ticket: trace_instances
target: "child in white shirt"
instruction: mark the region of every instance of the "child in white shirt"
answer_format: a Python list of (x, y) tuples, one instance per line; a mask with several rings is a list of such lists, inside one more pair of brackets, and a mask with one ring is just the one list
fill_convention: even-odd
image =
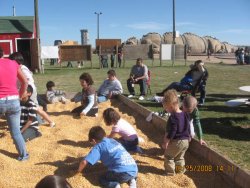
[(104, 110), (103, 115), (104, 121), (107, 126), (112, 126), (112, 130), (109, 136), (107, 137), (112, 138), (114, 138), (117, 133), (120, 137), (119, 141), (120, 141), (127, 151), (140, 151), (140, 149), (138, 146), (138, 136), (135, 129), (134, 129), (132, 125), (125, 120), (121, 118), (119, 114), (112, 108), (106, 108), (108, 109)]

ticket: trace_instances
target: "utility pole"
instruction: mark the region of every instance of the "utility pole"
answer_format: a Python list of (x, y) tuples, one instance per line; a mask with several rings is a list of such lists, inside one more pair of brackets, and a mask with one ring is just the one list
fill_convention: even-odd
[(15, 8), (14, 4), (12, 8), (13, 10), (13, 16), (16, 16)]
[(101, 12), (95, 12), (95, 13), (97, 16), (97, 39), (99, 39), (99, 16), (103, 13)]
[(34, 0), (34, 5), (35, 19), (36, 31), (37, 47), (37, 51), (38, 49), (37, 54), (38, 70), (38, 71), (43, 73), (43, 70), (41, 64), (41, 53), (40, 38), (40, 27), (39, 22), (38, 7), (38, 0)]
[(176, 36), (175, 21), (175, 0), (173, 0), (173, 39), (172, 43), (173, 47), (173, 51), (172, 66), (173, 66), (175, 62), (175, 48), (176, 40), (175, 42)]

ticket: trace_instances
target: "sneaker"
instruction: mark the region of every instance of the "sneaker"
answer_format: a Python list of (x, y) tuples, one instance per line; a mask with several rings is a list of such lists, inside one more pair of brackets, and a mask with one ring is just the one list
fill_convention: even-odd
[(61, 97), (61, 102), (64, 104), (66, 104), (70, 102), (69, 100), (64, 97)]
[(141, 96), (140, 95), (139, 100), (143, 101), (141, 100), (144, 100), (144, 98), (145, 97)]
[(152, 112), (157, 116), (159, 116), (159, 112)]
[(138, 142), (140, 143), (144, 143), (145, 141), (142, 137), (138, 137)]
[(50, 127), (55, 127), (56, 123), (55, 125), (55, 122), (51, 122), (50, 125)]
[(168, 118), (171, 114), (167, 112), (163, 112), (161, 116), (161, 117), (166, 118)]
[(204, 106), (204, 103), (198, 103), (198, 106)]
[(114, 187), (117, 188), (121, 188), (120, 184), (119, 183)]
[(42, 136), (41, 132), (37, 131), (36, 134), (37, 137), (41, 137)]
[(142, 147), (137, 146), (135, 152), (142, 154), (143, 152), (144, 151), (140, 148)]
[(27, 155), (23, 157), (20, 156), (16, 159), (19, 161), (25, 161), (29, 159), (29, 154), (27, 154)]
[(131, 94), (131, 95), (128, 96), (128, 98), (133, 98), (135, 96)]
[(134, 178), (132, 179), (128, 182), (129, 186), (129, 188), (136, 188), (137, 187), (136, 182), (136, 180)]

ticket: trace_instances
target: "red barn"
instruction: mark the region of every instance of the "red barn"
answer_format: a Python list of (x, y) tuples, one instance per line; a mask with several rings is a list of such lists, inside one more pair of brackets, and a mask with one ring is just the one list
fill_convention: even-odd
[(35, 21), (35, 17), (33, 16), (12, 16), (4, 17), (0, 16), (0, 45), (3, 49), (5, 54), (5, 57), (8, 57), (10, 53), (17, 52), (21, 52), (24, 57), (25, 60), (25, 64), (33, 71), (38, 68), (36, 63), (37, 61), (35, 57), (37, 56), (37, 45)]

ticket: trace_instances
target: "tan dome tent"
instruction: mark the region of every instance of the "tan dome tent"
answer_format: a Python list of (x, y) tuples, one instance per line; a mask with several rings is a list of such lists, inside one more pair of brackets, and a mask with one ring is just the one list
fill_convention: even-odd
[[(195, 34), (191, 33), (183, 33), (185, 34), (178, 36), (175, 40), (176, 45), (187, 45), (187, 47), (188, 53), (192, 55), (197, 54), (206, 54), (209, 48), (211, 53), (233, 53), (237, 48), (236, 46), (229, 44), (226, 42), (221, 43), (219, 40), (210, 36), (201, 37)], [(142, 37), (141, 41), (140, 41), (134, 37), (129, 38), (125, 43), (127, 45), (152, 44), (152, 49), (154, 54), (160, 52), (160, 46), (161, 42), (165, 44), (172, 44), (173, 40), (173, 36), (172, 32), (167, 32), (162, 35), (162, 36), (158, 33), (154, 32), (150, 32)]]
[(125, 43), (127, 45), (138, 45), (139, 44), (139, 40), (135, 37), (130, 37), (132, 38), (127, 39)]
[(210, 36), (205, 36), (204, 38), (206, 39), (209, 47), (210, 48), (212, 53), (220, 53), (224, 51), (224, 45), (222, 45), (222, 43), (217, 39)]
[(234, 53), (237, 48), (237, 47), (226, 42), (223, 42), (222, 45), (224, 45), (224, 48), (227, 53)]
[[(163, 43), (168, 44), (172, 44), (173, 38), (173, 36), (172, 32), (168, 32), (164, 33), (162, 37), (163, 41)], [(184, 45), (184, 42), (183, 37), (181, 34), (179, 38), (178, 36), (175, 40), (176, 44), (183, 45)]]
[(141, 40), (141, 43), (144, 44), (153, 44), (160, 45), (162, 40), (162, 38), (160, 34), (155, 32), (150, 32), (152, 33), (149, 33), (145, 35), (144, 34)]
[(150, 32), (152, 33), (149, 33), (145, 35), (144, 34), (141, 40), (141, 44), (152, 44), (152, 47), (153, 53), (159, 53), (160, 51), (160, 45), (162, 41), (162, 38), (160, 34), (155, 32)]
[(184, 33), (183, 36), (184, 40), (185, 38), (185, 43), (187, 46), (188, 50), (190, 54), (197, 54), (206, 53), (207, 49), (207, 43), (205, 39), (199, 36), (192, 33)]

